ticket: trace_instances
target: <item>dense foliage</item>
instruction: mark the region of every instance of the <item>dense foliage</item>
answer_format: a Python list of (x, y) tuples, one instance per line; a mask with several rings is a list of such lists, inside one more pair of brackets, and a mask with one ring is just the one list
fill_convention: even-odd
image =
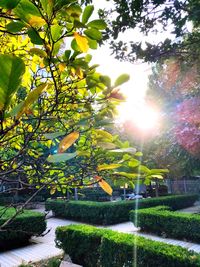
[(145, 199), (141, 199), (137, 201), (133, 200), (129, 201), (107, 202), (103, 203), (104, 202), (80, 201), (51, 200), (47, 200), (46, 205), (46, 210), (52, 210), (55, 214), (55, 216), (73, 220), (76, 220), (93, 224), (101, 224), (106, 225), (129, 221), (129, 212), (136, 207), (137, 204), (139, 209), (152, 207), (160, 205), (165, 205), (169, 206), (174, 210), (188, 207), (193, 205), (196, 200), (198, 199), (198, 195), (178, 195), (176, 196), (170, 196), (154, 198)]
[(159, 207), (138, 210), (137, 215), (135, 211), (131, 211), (130, 215), (130, 219), (134, 224), (137, 216), (137, 226), (141, 228), (142, 231), (149, 232), (168, 237), (193, 241), (199, 243), (200, 233), (199, 228), (200, 230), (200, 216), (197, 214), (190, 214), (178, 212), (171, 211), (169, 207), (165, 206), (157, 206)]
[[(56, 244), (65, 251), (65, 253), (69, 254), (73, 262), (84, 266), (85, 267), (94, 267), (98, 266), (107, 267), (132, 267), (135, 261), (138, 267), (143, 267), (156, 266), (165, 267), (169, 266), (174, 267), (191, 267), (200, 266), (200, 259), (199, 254), (189, 251), (183, 248), (147, 239), (129, 234), (118, 233), (107, 229), (98, 229), (92, 226), (80, 225), (73, 225), (69, 226), (59, 227), (56, 230)], [(137, 260), (135, 257), (137, 254)]]
[[(30, 238), (32, 236), (39, 235), (43, 233), (45, 231), (46, 227), (46, 223), (44, 214), (27, 210), (24, 210), (23, 213), (22, 213), (18, 215), (13, 219), (12, 224), (6, 226), (2, 232), (1, 230), (0, 239), (0, 249), (4, 249), (7, 247), (11, 247), (16, 244), (21, 244), (27, 242)], [(13, 208), (5, 208), (1, 206), (0, 209), (0, 225), (2, 225), (15, 214), (16, 210)]]

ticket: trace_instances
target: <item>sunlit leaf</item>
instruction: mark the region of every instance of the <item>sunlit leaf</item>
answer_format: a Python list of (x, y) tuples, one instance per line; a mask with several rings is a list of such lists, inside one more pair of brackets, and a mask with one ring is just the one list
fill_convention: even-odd
[(58, 152), (58, 153), (62, 153), (72, 145), (79, 137), (79, 133), (77, 132), (73, 132), (71, 133), (62, 139), (59, 145)]
[(116, 145), (112, 143), (106, 142), (98, 142), (97, 145), (102, 148), (105, 149), (109, 149), (107, 150), (113, 149), (117, 146)]
[(137, 159), (132, 159), (128, 164), (128, 166), (134, 168), (140, 165), (140, 161), (136, 160)]
[(136, 157), (142, 157), (143, 155), (143, 153), (139, 151), (134, 154)]
[(56, 190), (56, 186), (52, 186), (50, 190), (50, 194), (52, 195), (55, 194)]
[(24, 102), (20, 110), (17, 115), (17, 119), (18, 119), (24, 114), (31, 104), (35, 102), (43, 91), (47, 89), (50, 85), (49, 85), (45, 83), (46, 84), (43, 84), (39, 86), (30, 92)]
[(163, 176), (158, 174), (157, 175), (155, 174), (156, 175), (151, 175), (152, 178), (163, 179)]
[(7, 107), (13, 95), (17, 90), (20, 85), (22, 78), (23, 75), (25, 71), (25, 65), (22, 59), (19, 58), (11, 55), (0, 55), (0, 110)]
[(97, 129), (94, 131), (98, 134), (97, 135), (98, 140), (99, 138), (102, 139), (100, 138), (105, 138), (111, 141), (113, 140), (113, 136), (108, 132), (104, 130), (98, 129)]
[(110, 195), (112, 195), (113, 190), (112, 189), (110, 185), (101, 177), (99, 176), (95, 176), (95, 178), (98, 182), (99, 186), (107, 193)]
[(51, 163), (55, 163), (64, 162), (69, 160), (77, 156), (77, 153), (75, 152), (73, 153), (65, 153), (50, 155), (47, 159), (47, 161)]
[(46, 22), (43, 18), (36, 16), (32, 16), (28, 21), (29, 25), (31, 25), (33, 27), (41, 27), (46, 24)]
[(153, 174), (157, 174), (160, 173), (158, 174), (163, 173), (169, 173), (169, 170), (167, 169), (151, 169), (150, 173)]
[(77, 43), (77, 44), (82, 52), (87, 52), (89, 48), (88, 41), (86, 37), (79, 34), (80, 33), (75, 32), (74, 35), (75, 39)]
[(82, 23), (85, 23), (83, 24), (87, 23), (94, 10), (94, 6), (92, 5), (87, 5), (84, 10), (83, 12), (82, 19)]
[(129, 153), (133, 154), (137, 151), (136, 150), (135, 148), (128, 147), (130, 148), (124, 148), (112, 150), (110, 150), (110, 152), (117, 153)]
[(64, 63), (60, 63), (58, 66), (58, 67), (61, 73), (62, 72), (65, 70), (66, 66), (66, 64)]
[(127, 82), (130, 78), (131, 77), (127, 74), (123, 74), (119, 76), (116, 80), (114, 86), (116, 87), (123, 84), (123, 83)]
[(122, 164), (107, 164), (109, 165), (105, 164), (103, 165), (98, 165), (97, 167), (97, 171), (107, 170), (119, 168), (121, 165)]

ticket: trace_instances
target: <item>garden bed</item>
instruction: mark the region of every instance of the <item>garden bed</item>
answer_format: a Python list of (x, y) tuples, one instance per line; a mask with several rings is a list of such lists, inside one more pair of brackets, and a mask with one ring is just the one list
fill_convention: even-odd
[(54, 200), (47, 200), (45, 206), (47, 210), (52, 210), (56, 217), (60, 217), (68, 219), (80, 221), (89, 223), (94, 224), (103, 225), (107, 225), (119, 223), (129, 221), (129, 212), (135, 208), (137, 203), (139, 209), (144, 208), (154, 207), (160, 205), (165, 205), (169, 206), (174, 210), (188, 207), (193, 205), (196, 200), (198, 199), (198, 195), (178, 195), (174, 196), (170, 196), (154, 198), (141, 199), (137, 201), (135, 200), (129, 201), (107, 202), (101, 203), (103, 202), (81, 201), (76, 201)]
[[(82, 265), (85, 267), (95, 267), (99, 266), (104, 267), (132, 267), (136, 261), (137, 263), (137, 267), (147, 267), (151, 266), (168, 267), (200, 267), (200, 255), (178, 246), (175, 246), (147, 239), (129, 234), (120, 233), (105, 229), (99, 229), (93, 226), (79, 225), (72, 225), (70, 226), (58, 227), (56, 230), (56, 242), (58, 247), (63, 249), (71, 258), (74, 263)], [(134, 258), (136, 254), (138, 258)]]
[[(23, 213), (19, 214), (15, 219), (4, 228), (4, 231), (1, 231), (0, 236), (0, 250), (20, 245), (27, 243), (31, 236), (36, 236), (41, 234), (46, 230), (46, 226), (45, 215), (41, 213), (27, 210), (24, 210)], [(5, 212), (5, 208), (1, 206), (0, 209), (0, 226), (4, 224), (7, 220), (15, 214), (15, 209), (13, 208), (7, 208)]]
[[(137, 222), (136, 226), (141, 228), (141, 232), (142, 231), (153, 233), (161, 236), (174, 238), (187, 240), (196, 242), (200, 243), (200, 215), (196, 214), (190, 214), (172, 211), (171, 211), (169, 207), (163, 206), (159, 206), (157, 207), (145, 209), (141, 209), (136, 212), (134, 210), (130, 212), (130, 219), (133, 223)], [(137, 215), (137, 220), (135, 219)]]

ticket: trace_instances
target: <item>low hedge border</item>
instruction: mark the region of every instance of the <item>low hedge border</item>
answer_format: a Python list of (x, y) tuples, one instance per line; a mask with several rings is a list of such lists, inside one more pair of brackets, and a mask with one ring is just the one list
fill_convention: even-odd
[[(135, 266), (134, 263), (137, 262), (137, 267), (152, 267), (156, 266), (163, 267), (200, 267), (200, 255), (178, 246), (171, 245), (160, 242), (147, 239), (129, 234), (120, 233), (105, 229), (99, 229), (93, 226), (81, 225), (71, 225), (69, 226), (58, 227), (56, 230), (56, 243), (58, 247), (63, 249), (71, 258), (74, 263), (79, 264), (85, 267), (130, 267)], [(136, 259), (134, 259), (134, 255), (138, 255)]]
[(140, 227), (142, 231), (153, 233), (162, 236), (169, 237), (197, 242), (199, 243), (200, 239), (200, 215), (196, 214), (190, 214), (172, 211), (171, 211), (169, 207), (163, 206), (160, 206), (152, 208), (138, 210), (136, 213), (134, 210), (130, 212), (130, 219), (134, 224), (135, 220), (137, 223), (137, 227)]
[[(10, 247), (24, 243), (25, 243), (29, 240), (31, 236), (39, 235), (43, 233), (46, 229), (46, 226), (45, 215), (41, 213), (27, 210), (24, 210), (23, 213), (19, 214), (14, 220), (5, 227), (5, 231), (1, 231), (0, 236), (0, 250)], [(5, 212), (5, 207), (0, 206), (0, 226), (4, 224), (14, 213), (15, 215), (15, 209), (13, 208), (7, 208)]]
[[(93, 224), (104, 225), (108, 225), (122, 222), (129, 221), (129, 212), (135, 208), (136, 202), (135, 200), (131, 201), (106, 202), (104, 203), (100, 202), (84, 201), (76, 201), (54, 200), (46, 200), (46, 210), (52, 210), (55, 214), (56, 217), (61, 217), (74, 220), (85, 222)], [(169, 206), (174, 210), (192, 206), (197, 199), (198, 199), (198, 195), (179, 195), (175, 196), (169, 196), (163, 197), (142, 199), (138, 200), (138, 209), (152, 207), (160, 205), (165, 205)]]

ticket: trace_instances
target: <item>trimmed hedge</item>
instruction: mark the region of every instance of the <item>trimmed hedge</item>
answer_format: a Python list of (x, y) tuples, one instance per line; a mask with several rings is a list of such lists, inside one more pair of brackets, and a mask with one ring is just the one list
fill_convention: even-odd
[(172, 211), (171, 211), (169, 207), (163, 206), (157, 206), (159, 207), (138, 210), (137, 212), (133, 211), (130, 212), (130, 220), (134, 223), (137, 215), (137, 226), (141, 228), (141, 230), (147, 232), (154, 233), (158, 235), (180, 239), (184, 239), (200, 243), (200, 215), (196, 214), (190, 214)]
[(175, 246), (147, 239), (129, 234), (120, 233), (105, 229), (99, 229), (93, 226), (79, 225), (69, 225), (71, 226), (58, 227), (56, 230), (56, 243), (58, 247), (63, 249), (71, 258), (74, 263), (79, 264), (85, 267), (130, 267), (135, 266), (134, 263), (137, 262), (137, 267), (152, 267), (156, 266), (163, 267), (200, 267), (200, 255), (178, 246)]
[[(55, 214), (55, 216), (75, 220), (81, 221), (93, 224), (99, 224), (106, 225), (129, 221), (129, 212), (134, 209), (137, 202), (135, 200), (131, 201), (106, 202), (104, 203), (100, 202), (82, 201), (76, 201), (54, 200), (46, 200), (46, 210), (52, 210)], [(198, 199), (198, 195), (179, 195), (175, 196), (172, 196), (153, 198), (142, 199), (138, 200), (138, 209), (152, 207), (160, 205), (165, 205), (169, 206), (174, 210), (184, 208), (193, 205), (196, 200)]]
[[(2, 249), (6, 247), (10, 247), (16, 244), (18, 245), (19, 244), (27, 242), (30, 238), (32, 236), (39, 235), (43, 233), (46, 229), (46, 226), (45, 215), (41, 213), (27, 210), (24, 210), (23, 213), (19, 214), (14, 220), (5, 227), (5, 231), (0, 232), (0, 249)], [(8, 208), (5, 212), (5, 207), (0, 206), (0, 227), (6, 221), (14, 214), (15, 214), (15, 209), (13, 208)]]

